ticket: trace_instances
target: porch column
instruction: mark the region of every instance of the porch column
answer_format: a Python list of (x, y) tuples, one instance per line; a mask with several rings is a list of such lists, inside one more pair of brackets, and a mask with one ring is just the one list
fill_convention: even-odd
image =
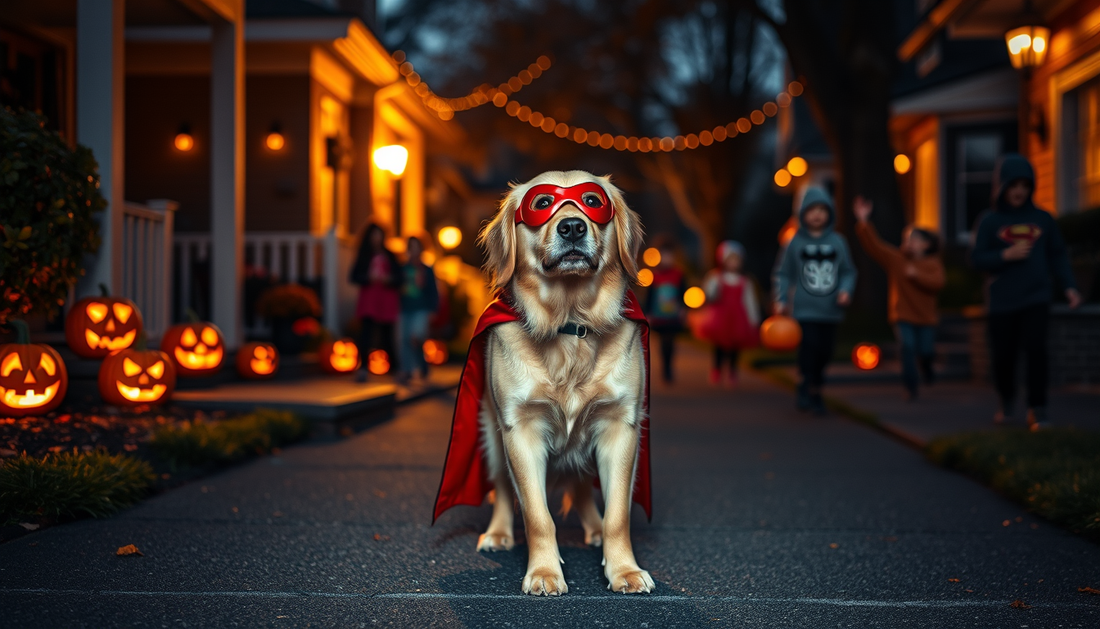
[(103, 283), (116, 292), (122, 285), (121, 233), (124, 201), (124, 32), (125, 0), (77, 0), (76, 71), (76, 142), (91, 148), (98, 165), (100, 192), (109, 204), (98, 216), (101, 239), (99, 252), (86, 260), (86, 274), (77, 285), (77, 297), (98, 294), (98, 285)]
[(212, 321), (222, 329), (227, 347), (235, 348), (243, 342), (242, 314), (244, 210), (244, 178), (245, 168), (244, 137), (244, 72), (243, 9), (232, 22), (217, 18), (212, 25), (211, 72), (211, 191)]

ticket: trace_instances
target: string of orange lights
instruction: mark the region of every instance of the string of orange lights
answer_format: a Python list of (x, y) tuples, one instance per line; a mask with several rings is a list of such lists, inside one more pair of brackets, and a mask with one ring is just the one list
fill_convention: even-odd
[(713, 128), (685, 135), (653, 137), (615, 135), (568, 125), (516, 101), (511, 96), (536, 79), (553, 64), (545, 54), (519, 73), (497, 87), (481, 85), (466, 96), (455, 98), (442, 97), (432, 92), (406, 57), (404, 51), (393, 52), (393, 59), (410, 86), (441, 119), (450, 120), (456, 111), (465, 111), (491, 102), (511, 116), (556, 137), (599, 148), (635, 152), (668, 152), (705, 147), (748, 132), (790, 105), (793, 99), (803, 94), (803, 85), (798, 81), (792, 81), (783, 92), (747, 116)]

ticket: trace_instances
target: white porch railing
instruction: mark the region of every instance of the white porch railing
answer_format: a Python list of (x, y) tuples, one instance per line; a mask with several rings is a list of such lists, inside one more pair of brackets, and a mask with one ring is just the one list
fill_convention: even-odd
[[(270, 276), (278, 281), (320, 285), (324, 325), (337, 334), (354, 313), (357, 291), (347, 283), (347, 274), (355, 256), (354, 243), (349, 239), (337, 237), (334, 229), (324, 236), (316, 236), (306, 232), (246, 232), (244, 240), (246, 268)], [(192, 271), (196, 265), (208, 262), (210, 254), (210, 235), (206, 233), (184, 233), (175, 235), (176, 259), (179, 271), (175, 295), (181, 311), (196, 305), (198, 291), (204, 287), (196, 287)], [(256, 317), (253, 324), (244, 328), (247, 335), (263, 336), (271, 331), (266, 322)], [(219, 278), (211, 278), (210, 282), (217, 282)]]
[(174, 213), (179, 203), (167, 200), (152, 200), (146, 205), (127, 202), (124, 206), (122, 214), (122, 286), (117, 289), (118, 293), (134, 301), (142, 314), (146, 334), (151, 339), (157, 339), (165, 332), (170, 321), (172, 259), (169, 254), (173, 241)]

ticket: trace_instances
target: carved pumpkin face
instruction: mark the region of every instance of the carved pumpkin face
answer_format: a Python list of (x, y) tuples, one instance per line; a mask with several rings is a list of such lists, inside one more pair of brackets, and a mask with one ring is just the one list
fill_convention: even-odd
[(373, 350), (368, 356), (368, 370), (375, 375), (383, 375), (389, 372), (390, 368), (390, 363), (388, 354), (382, 350)]
[(277, 349), (271, 343), (254, 342), (243, 345), (237, 354), (236, 364), (239, 375), (247, 379), (258, 379), (272, 377), (278, 368), (279, 358)]
[(221, 367), (224, 356), (223, 339), (219, 329), (213, 324), (208, 322), (197, 322), (177, 325), (170, 328), (162, 338), (161, 349), (171, 357), (180, 376), (197, 376), (215, 374)]
[(330, 373), (348, 373), (356, 370), (360, 365), (360, 358), (358, 348), (353, 340), (345, 338), (339, 340), (322, 343), (319, 354), (320, 365), (322, 369)]
[(430, 339), (423, 343), (423, 350), (425, 362), (434, 365), (443, 365), (448, 359), (448, 353), (446, 345), (442, 341)]
[(854, 347), (851, 355), (853, 364), (861, 370), (874, 370), (879, 364), (881, 356), (881, 351), (879, 347), (872, 343), (860, 343)]
[(33, 414), (43, 414), (57, 407), (63, 399), (67, 389), (67, 373), (65, 365), (58, 353), (48, 345), (15, 343), (0, 346), (0, 416), (21, 416)]
[(174, 390), (176, 382), (176, 370), (168, 355), (161, 351), (153, 350), (125, 349), (108, 356), (101, 364), (98, 378), (99, 392), (106, 403), (122, 406), (134, 406), (160, 403), (169, 399)]
[(66, 317), (65, 329), (66, 341), (72, 351), (83, 358), (102, 358), (112, 352), (132, 346), (143, 327), (141, 314), (132, 301), (123, 298), (103, 296), (82, 299), (73, 305)]

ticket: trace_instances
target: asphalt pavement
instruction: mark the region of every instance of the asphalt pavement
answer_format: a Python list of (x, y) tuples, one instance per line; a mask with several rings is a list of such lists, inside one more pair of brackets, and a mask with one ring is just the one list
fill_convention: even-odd
[[(489, 519), (490, 507), (453, 509), (431, 527), (431, 511), (447, 441), (453, 397), (436, 396), (400, 408), (396, 418), (349, 439), (300, 445), (160, 495), (112, 519), (82, 521), (39, 531), (0, 546), (0, 627), (743, 627), (1100, 627), (1100, 596), (1079, 593), (1081, 586), (1100, 588), (1100, 547), (1044, 522), (963, 476), (937, 468), (896, 440), (840, 417), (814, 418), (795, 412), (789, 392), (747, 374), (735, 390), (707, 386), (705, 357), (685, 346), (678, 385), (654, 385), (652, 420), (654, 520), (634, 512), (633, 533), (637, 558), (659, 584), (653, 595), (629, 596), (607, 592), (598, 550), (586, 548), (575, 514), (558, 524), (569, 594), (552, 600), (521, 595), (527, 553), (520, 529), (515, 552), (488, 554), (474, 552), (477, 538)], [(115, 550), (134, 543), (145, 556), (116, 557)]]

